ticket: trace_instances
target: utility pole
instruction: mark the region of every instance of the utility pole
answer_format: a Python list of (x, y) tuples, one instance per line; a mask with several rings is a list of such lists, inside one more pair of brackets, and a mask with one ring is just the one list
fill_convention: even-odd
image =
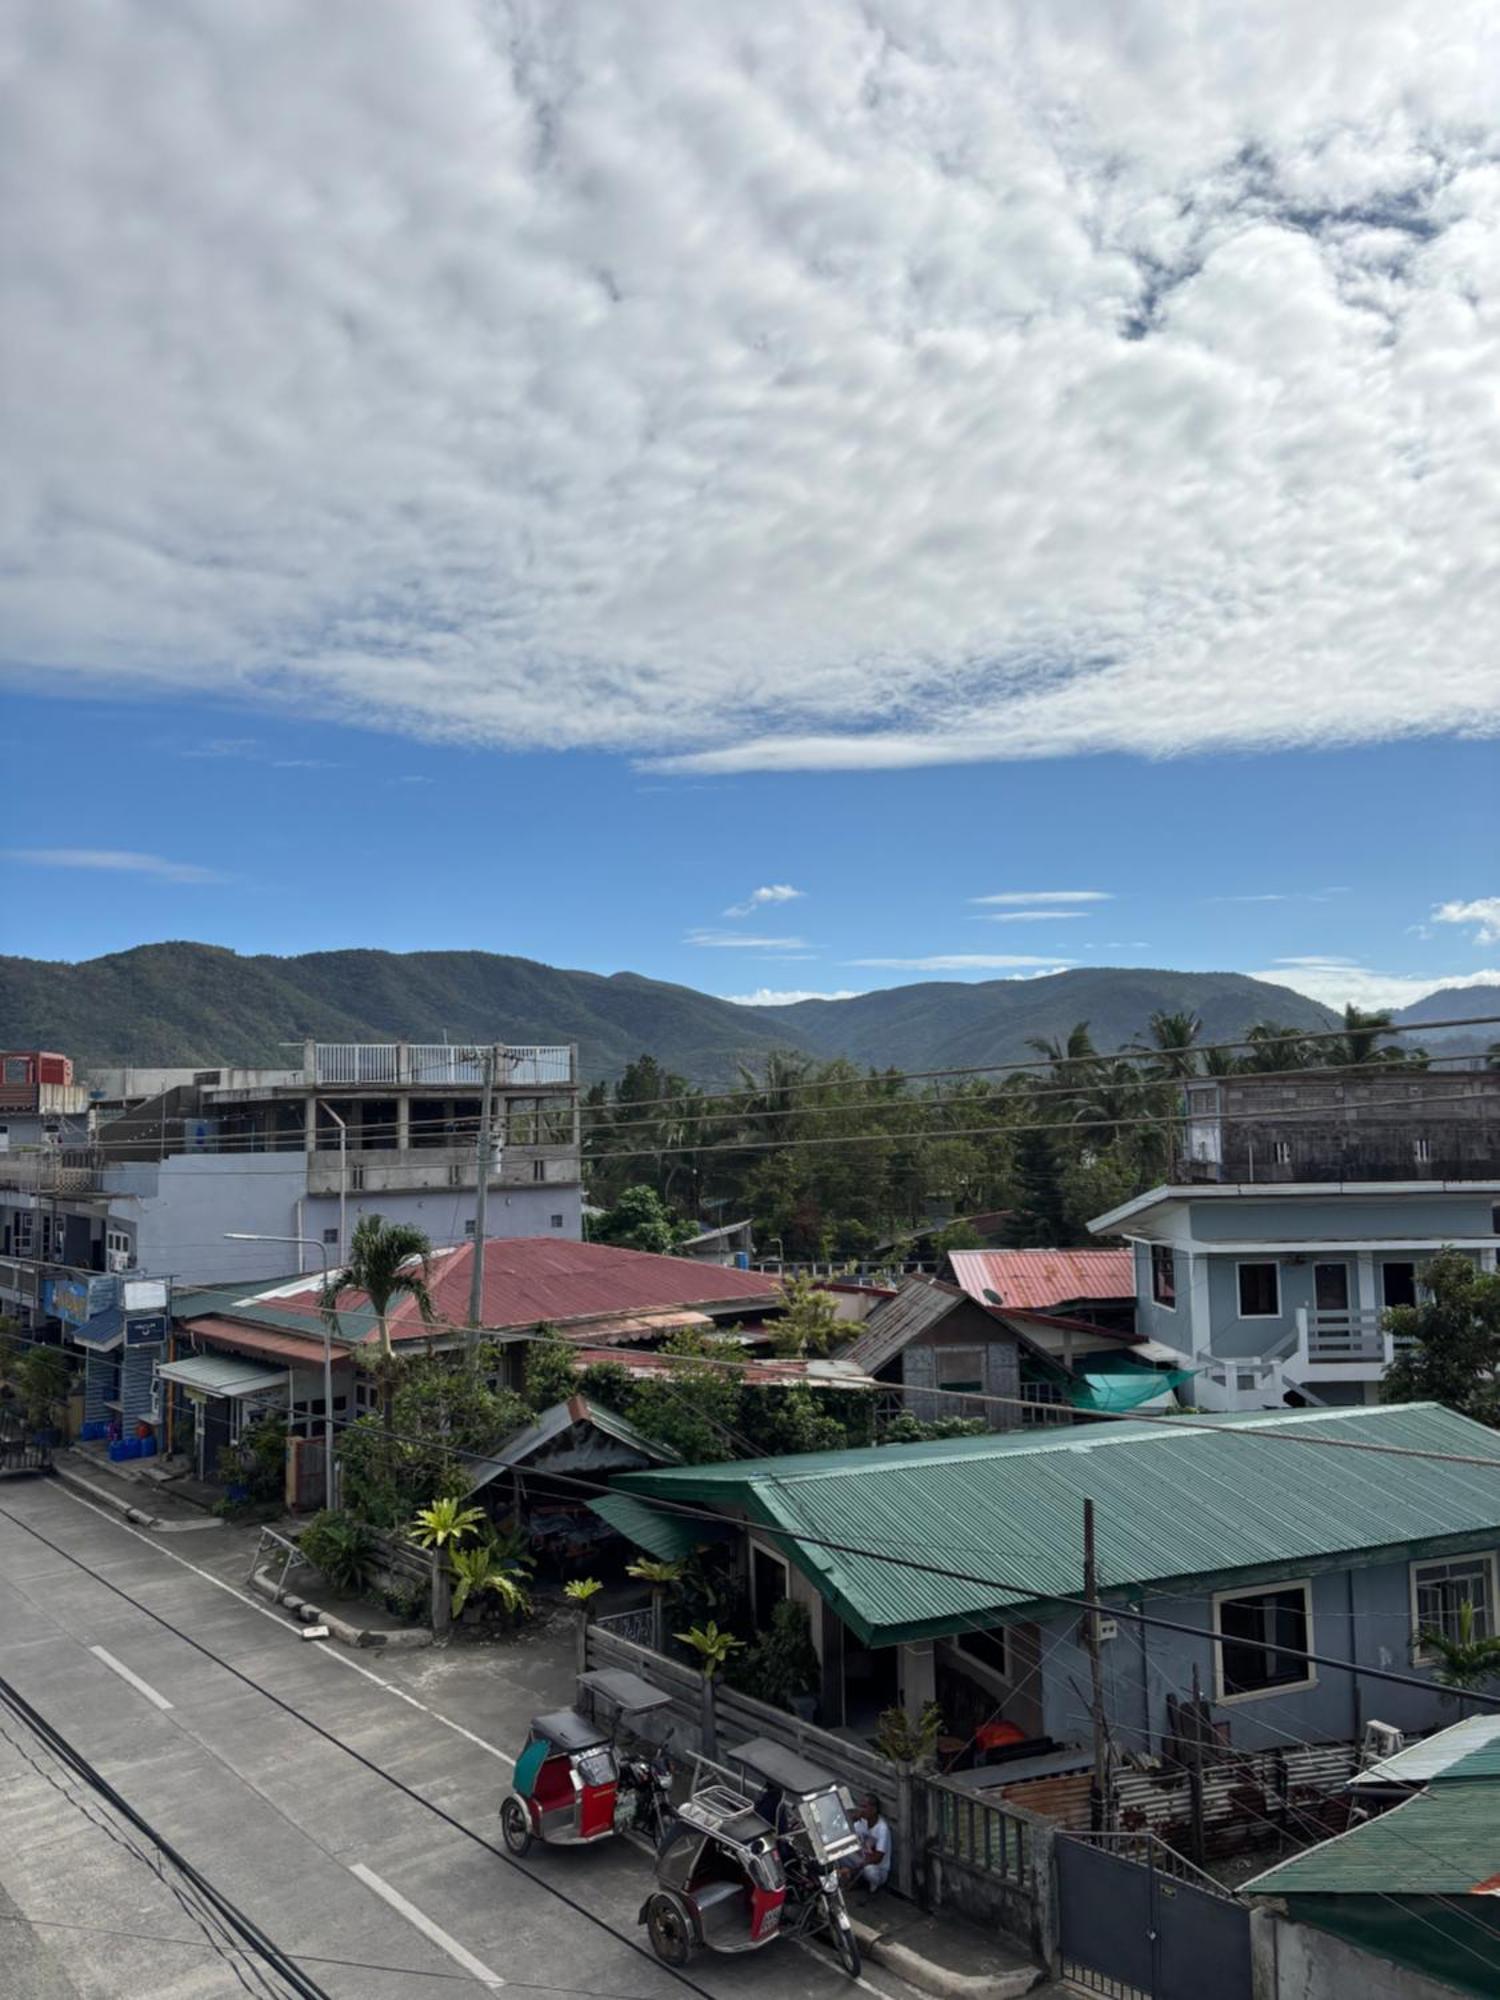
[(482, 1065), (483, 1084), (476, 1161), (475, 1239), (472, 1263), (467, 1336), (465, 1344), (467, 1366), (472, 1371), (478, 1370), (478, 1331), (483, 1315), (484, 1273), (488, 1186), (491, 1166), (493, 1097), (499, 1046), (491, 1044), (477, 1052)]
[[(1104, 1709), (1097, 1611), (1091, 1608), (1084, 1613), (1085, 1641), (1090, 1667), (1093, 1763), (1092, 1767), (1090, 1824), (1093, 1830), (1108, 1830), (1112, 1819), (1109, 1741)], [(1092, 1499), (1084, 1498), (1084, 1595), (1090, 1606), (1097, 1604), (1097, 1580), (1094, 1511)]]

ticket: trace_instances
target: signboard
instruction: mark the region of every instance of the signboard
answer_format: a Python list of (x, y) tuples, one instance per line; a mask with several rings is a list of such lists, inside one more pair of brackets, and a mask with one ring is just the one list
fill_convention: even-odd
[(93, 1316), (114, 1306), (117, 1298), (118, 1282), (112, 1275), (87, 1278), (56, 1279), (45, 1281), (43, 1289), (43, 1308), (70, 1325), (82, 1326)]
[(132, 1277), (122, 1280), (121, 1304), (126, 1314), (141, 1313), (165, 1314), (168, 1306), (168, 1285), (166, 1279)]
[(151, 1314), (127, 1318), (125, 1322), (125, 1343), (128, 1347), (162, 1343), (167, 1337), (168, 1320), (166, 1314)]

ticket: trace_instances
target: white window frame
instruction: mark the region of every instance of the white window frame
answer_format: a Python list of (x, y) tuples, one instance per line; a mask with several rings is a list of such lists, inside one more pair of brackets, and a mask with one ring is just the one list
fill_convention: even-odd
[(1273, 1144), (1273, 1164), (1280, 1165), (1290, 1165), (1292, 1161), (1292, 1149), (1291, 1142), (1286, 1140), (1275, 1140)]
[(1500, 1610), (1500, 1574), (1497, 1570), (1496, 1552), (1489, 1550), (1481, 1550), (1440, 1557), (1433, 1557), (1411, 1562), (1409, 1566), (1409, 1582), (1413, 1662), (1419, 1665), (1431, 1665), (1439, 1657), (1436, 1653), (1419, 1645), (1417, 1636), (1422, 1626), (1418, 1605), (1418, 1571), (1460, 1562), (1469, 1562), (1487, 1571), (1489, 1586), (1488, 1614), (1491, 1632), (1488, 1636), (1496, 1636), (1497, 1614)]
[(1231, 1693), (1225, 1692), (1223, 1659), (1224, 1651), (1221, 1612), (1222, 1604), (1260, 1596), (1279, 1595), (1295, 1589), (1303, 1592), (1305, 1643), (1309, 1656), (1316, 1650), (1310, 1577), (1254, 1586), (1234, 1588), (1214, 1593), (1212, 1603), (1215, 1704), (1235, 1705), (1293, 1694), (1315, 1687), (1318, 1683), (1317, 1667), (1309, 1657), (1307, 1678), (1294, 1682), (1280, 1682), (1267, 1688)]
[[(1178, 1311), (1177, 1251), (1174, 1244), (1151, 1244), (1150, 1248), (1149, 1265), (1151, 1300), (1157, 1310)], [(1161, 1299), (1157, 1293), (1156, 1274), (1158, 1252), (1164, 1254), (1171, 1259), (1171, 1281), (1174, 1298), (1169, 1302)]]
[[(1280, 1319), (1283, 1315), (1282, 1280), (1279, 1259), (1263, 1258), (1236, 1260), (1236, 1297), (1237, 1317), (1241, 1319)], [(1274, 1310), (1268, 1313), (1249, 1313), (1244, 1310), (1240, 1273), (1246, 1268), (1262, 1268), (1270, 1266), (1275, 1275), (1276, 1304)]]
[(1430, 1138), (1423, 1136), (1413, 1140), (1413, 1155), (1414, 1163), (1419, 1165), (1430, 1164), (1432, 1157), (1431, 1142)]
[(781, 1566), (785, 1580), (783, 1598), (776, 1601), (791, 1601), (791, 1566), (789, 1560), (775, 1549), (752, 1538), (749, 1543), (750, 1555), (749, 1576), (752, 1611), (758, 1623), (763, 1626), (768, 1625), (773, 1606), (762, 1612), (757, 1601), (758, 1591), (756, 1584), (756, 1557), (763, 1557)]
[[(1007, 1625), (983, 1629), (982, 1633), (957, 1632), (948, 1635), (948, 1643), (966, 1672), (974, 1672), (995, 1682), (1003, 1683), (1008, 1690), (1014, 1688), (1016, 1664), (1011, 1630)], [(992, 1640), (998, 1640), (1002, 1648), (1004, 1665), (1000, 1669), (965, 1650), (962, 1642), (966, 1639), (980, 1636)]]

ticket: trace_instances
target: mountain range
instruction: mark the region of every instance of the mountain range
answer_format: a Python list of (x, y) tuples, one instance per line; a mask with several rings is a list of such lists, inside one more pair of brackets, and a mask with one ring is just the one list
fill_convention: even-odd
[[(628, 972), (606, 976), (485, 952), (330, 951), (290, 957), (248, 956), (207, 944), (167, 941), (77, 963), (0, 957), (0, 1046), (60, 1049), (80, 1064), (195, 1065), (286, 1062), (293, 1041), (435, 1040), (577, 1041), (584, 1079), (612, 1078), (643, 1051), (705, 1086), (733, 1082), (738, 1067), (780, 1048), (910, 1071), (1026, 1060), (1031, 1036), (1065, 1037), (1074, 1023), (1085, 1019), (1100, 1050), (1116, 1049), (1142, 1033), (1153, 1011), (1192, 1010), (1201, 1018), (1205, 1042), (1235, 1038), (1258, 1020), (1273, 1019), (1308, 1032), (1337, 1025), (1331, 1010), (1287, 988), (1236, 974), (1086, 967), (1026, 980), (915, 983), (843, 999), (754, 1008)], [(1428, 996), (1397, 1019), (1500, 1013), (1500, 987)], [(1435, 1037), (1451, 1055), (1454, 1037)]]

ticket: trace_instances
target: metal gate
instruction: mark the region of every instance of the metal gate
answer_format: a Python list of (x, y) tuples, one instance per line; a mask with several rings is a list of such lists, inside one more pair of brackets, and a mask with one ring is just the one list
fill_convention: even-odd
[(1062, 1975), (1087, 1991), (1119, 2000), (1201, 2000), (1206, 1993), (1218, 2000), (1251, 2000), (1249, 1909), (1151, 1834), (1059, 1834), (1055, 1843)]

